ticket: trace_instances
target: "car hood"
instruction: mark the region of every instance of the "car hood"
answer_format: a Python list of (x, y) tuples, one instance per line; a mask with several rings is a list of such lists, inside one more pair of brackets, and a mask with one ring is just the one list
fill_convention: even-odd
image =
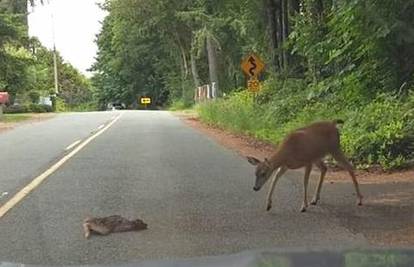
[[(236, 267), (263, 267), (267, 266), (290, 267), (367, 267), (371, 266), (380, 267), (384, 266), (406, 267), (410, 267), (414, 266), (414, 250), (408, 249), (396, 249), (392, 250), (359, 250), (337, 251), (319, 251), (315, 250), (311, 251), (274, 250), (248, 251), (231, 255), (194, 258), (189, 259), (148, 261), (102, 265), (78, 265), (91, 267), (95, 266), (104, 267), (171, 267), (179, 266), (188, 267), (192, 266), (211, 267), (233, 266)], [(15, 263), (1, 262), (0, 267), (46, 267), (44, 266)]]

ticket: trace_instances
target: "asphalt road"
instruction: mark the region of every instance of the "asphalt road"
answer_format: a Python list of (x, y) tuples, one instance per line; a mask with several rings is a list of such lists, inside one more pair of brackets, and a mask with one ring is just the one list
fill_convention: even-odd
[(0, 134), (0, 205), (6, 201), (10, 196), (25, 185), (37, 175), (44, 171), (50, 165), (66, 153), (65, 149), (76, 141), (86, 138), (100, 126), (111, 120), (116, 114), (109, 112), (96, 112), (92, 113), (71, 113), (59, 115), (53, 119), (44, 121), (40, 123), (25, 124), (12, 130)]
[[(187, 126), (168, 112), (156, 111), (126, 111), (110, 128), (91, 142), (5, 215), (0, 221), (0, 261), (47, 265), (104, 264), (157, 259), (171, 259), (228, 254), (250, 249), (277, 248), (355, 248), (368, 246), (368, 240), (349, 221), (362, 222), (375, 212), (368, 213), (361, 207), (356, 207), (352, 188), (349, 184), (327, 185), (323, 188), (321, 206), (309, 208), (307, 213), (300, 213), (302, 190), (301, 175), (297, 172), (288, 172), (277, 186), (272, 211), (266, 212), (264, 203), (267, 187), (258, 192), (252, 191), (254, 170), (247, 161), (234, 152), (223, 148), (208, 137)], [(65, 154), (65, 147), (80, 138), (84, 139), (100, 125), (108, 122), (120, 112), (93, 113), (60, 115), (51, 120), (21, 127), (0, 135), (0, 163), (2, 167), (0, 178), (0, 191), (9, 191), (9, 197)], [(115, 214), (142, 219), (149, 224), (149, 230), (104, 236), (95, 236), (88, 240), (84, 239), (81, 226), (82, 220), (87, 216), (106, 216)], [(0, 204), (9, 198), (5, 196)], [(314, 192), (314, 182), (310, 191)]]

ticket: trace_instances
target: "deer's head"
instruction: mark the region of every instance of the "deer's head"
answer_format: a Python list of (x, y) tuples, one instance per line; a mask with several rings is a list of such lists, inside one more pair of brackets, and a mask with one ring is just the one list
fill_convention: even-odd
[(270, 177), (273, 171), (273, 170), (269, 161), (265, 158), (265, 160), (264, 161), (260, 161), (260, 160), (254, 157), (247, 157), (248, 162), (256, 166), (255, 176), (256, 175), (255, 185), (253, 188), (254, 191), (259, 191), (261, 188), (267, 181)]

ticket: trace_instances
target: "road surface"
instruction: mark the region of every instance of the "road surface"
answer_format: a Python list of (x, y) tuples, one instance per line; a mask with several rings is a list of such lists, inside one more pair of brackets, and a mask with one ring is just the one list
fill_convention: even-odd
[[(394, 210), (389, 211), (381, 209), (356, 206), (351, 184), (326, 184), (323, 190), (321, 205), (317, 207), (310, 207), (305, 214), (299, 212), (302, 191), (301, 174), (297, 172), (289, 172), (280, 181), (276, 190), (273, 208), (269, 213), (265, 211), (265, 197), (267, 188), (259, 192), (253, 192), (254, 169), (247, 161), (234, 152), (222, 147), (208, 137), (187, 126), (168, 112), (156, 111), (116, 111), (110, 112), (60, 115), (50, 120), (20, 127), (0, 135), (0, 162), (2, 170), (0, 177), (0, 194), (8, 192), (0, 198), (0, 205), (4, 205), (22, 188), (37, 176), (48, 169), (89, 137), (102, 130), (101, 134), (88, 143), (38, 186), (9, 210), (0, 220), (0, 261), (47, 265), (104, 264), (157, 259), (171, 259), (228, 254), (250, 249), (275, 248), (345, 248), (366, 247), (370, 244), (359, 228), (379, 227)], [(144, 231), (93, 237), (88, 240), (84, 239), (81, 224), (85, 216), (106, 216), (115, 214), (131, 218), (140, 218), (149, 224), (149, 229)], [(399, 219), (412, 219), (412, 213)], [(369, 192), (370, 188), (362, 186), (362, 190)], [(314, 182), (309, 192), (314, 192)], [(73, 147), (67, 147), (79, 140)]]

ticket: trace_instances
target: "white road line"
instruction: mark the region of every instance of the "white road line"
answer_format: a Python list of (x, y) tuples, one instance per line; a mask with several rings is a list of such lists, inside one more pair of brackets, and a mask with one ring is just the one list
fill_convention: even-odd
[(66, 162), (80, 151), (93, 140), (103, 133), (108, 129), (120, 118), (122, 114), (120, 114), (113, 120), (104, 128), (98, 132), (88, 138), (72, 151), (66, 155), (56, 163), (43, 173), (35, 178), (27, 185), (6, 202), (3, 206), (0, 207), (0, 219), (9, 211), (20, 202), (32, 191), (36, 188), (47, 178), (62, 166)]
[(83, 140), (78, 140), (76, 141), (70, 145), (65, 148), (65, 152), (66, 151), (70, 150), (82, 141)]
[(97, 128), (98, 130), (102, 129), (105, 125), (103, 124), (101, 125)]

